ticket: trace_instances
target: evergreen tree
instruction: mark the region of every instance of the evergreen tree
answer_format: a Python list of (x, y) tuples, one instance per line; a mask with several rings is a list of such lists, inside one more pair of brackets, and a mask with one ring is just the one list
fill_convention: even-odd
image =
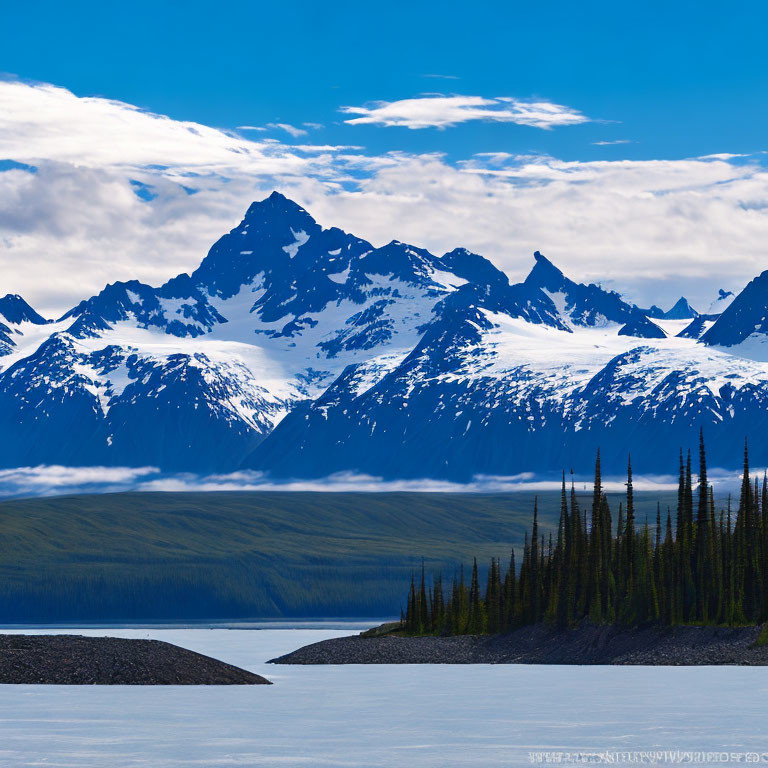
[(620, 576), (620, 581), (623, 587), (621, 598), (623, 607), (620, 617), (623, 623), (631, 623), (636, 620), (639, 608), (638, 603), (638, 567), (633, 478), (630, 457), (628, 461), (626, 491), (626, 517), (622, 541), (623, 553), (622, 562), (623, 572)]
[(485, 630), (485, 614), (483, 604), (480, 593), (477, 562), (476, 557), (473, 562), (469, 600), (468, 634), (482, 634)]
[(531, 601), (530, 612), (533, 622), (539, 622), (542, 617), (542, 581), (540, 567), (539, 536), (538, 529), (538, 497), (534, 497), (534, 502), (533, 521), (531, 539), (531, 550), (529, 559), (530, 581), (530, 599)]
[(445, 627), (445, 611), (443, 589), (442, 578), (442, 574), (439, 572), (434, 581), (434, 586), (430, 620), (430, 624), (433, 632), (442, 633)]
[(431, 628), (429, 620), (429, 605), (425, 585), (425, 570), (423, 561), (422, 560), (420, 589), (418, 595), (418, 625), (420, 633), (430, 632)]
[(588, 614), (594, 623), (601, 623), (603, 619), (603, 596), (601, 591), (603, 556), (602, 504), (603, 498), (601, 471), (600, 451), (598, 448), (595, 466), (591, 520), (589, 536), (589, 581), (587, 597), (587, 606)]
[(477, 560), (473, 561), (470, 589), (464, 585), (464, 568), (454, 577), (450, 599), (444, 599), (442, 577), (438, 573), (427, 588), (423, 562), (419, 587), (412, 572), (406, 611), (400, 618), (405, 633), (474, 634), (503, 632), (542, 621), (565, 628), (586, 618), (598, 624), (617, 623), (624, 625), (697, 623), (710, 624), (736, 624), (762, 622), (768, 613), (768, 557), (768, 478), (750, 480), (748, 447), (744, 447), (744, 465), (738, 510), (733, 520), (730, 496), (725, 510), (716, 510), (713, 487), (709, 484), (703, 434), (700, 430), (698, 484), (695, 508), (690, 453), (684, 462), (680, 452), (677, 516), (678, 527), (673, 528), (671, 511), (668, 507), (665, 527), (658, 502), (653, 535), (647, 517), (641, 530), (637, 526), (631, 460), (627, 467), (626, 497), (619, 506), (617, 527), (614, 534), (610, 507), (603, 489), (599, 451), (596, 458), (590, 524), (579, 506), (573, 481), (569, 498), (562, 476), (557, 534), (548, 533), (548, 542), (539, 527), (539, 504), (535, 497), (531, 535), (526, 530), (519, 575), (516, 570), (514, 550), (504, 576), (498, 558), (491, 558), (484, 594), (480, 590)]
[(417, 602), (415, 584), (415, 578), (413, 573), (412, 573), (410, 590), (407, 603), (406, 622), (406, 633), (411, 634), (416, 634), (419, 632), (419, 628), (416, 619), (417, 612), (416, 607)]
[(710, 606), (707, 596), (707, 590), (711, 584), (710, 536), (709, 525), (710, 518), (709, 499), (709, 489), (707, 477), (706, 456), (703, 433), (700, 429), (699, 462), (699, 481), (697, 514), (694, 535), (693, 558), (693, 571), (696, 587), (696, 599), (691, 619), (707, 622)]
[(503, 627), (502, 617), (503, 607), (503, 602), (502, 588), (500, 574), (500, 568), (498, 560), (492, 558), (489, 570), (485, 598), (485, 611), (487, 619), (487, 629), (488, 633), (494, 634), (502, 631)]
[(517, 620), (516, 607), (516, 580), (515, 555), (513, 550), (510, 556), (510, 562), (505, 576), (503, 590), (503, 607), (502, 618), (503, 630), (508, 632), (512, 629)]

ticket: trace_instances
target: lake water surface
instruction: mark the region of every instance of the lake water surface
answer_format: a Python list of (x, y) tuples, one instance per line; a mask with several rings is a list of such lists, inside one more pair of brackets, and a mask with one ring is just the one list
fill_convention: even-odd
[[(701, 668), (497, 666), (483, 665), (290, 667), (266, 665), (266, 660), (312, 642), (351, 633), (350, 628), (259, 629), (181, 628), (33, 630), (161, 639), (265, 675), (274, 686), (212, 687), (0, 686), (0, 766), (114, 767), (168, 768), (172, 766), (353, 766), (445, 767), (530, 765), (535, 761), (572, 759), (590, 763), (635, 760), (624, 753), (670, 751), (669, 755), (649, 758), (645, 764), (696, 763), (705, 765), (754, 760), (768, 766), (768, 668)], [(718, 753), (686, 756), (685, 751)], [(583, 753), (604, 753), (596, 757), (579, 756)]]

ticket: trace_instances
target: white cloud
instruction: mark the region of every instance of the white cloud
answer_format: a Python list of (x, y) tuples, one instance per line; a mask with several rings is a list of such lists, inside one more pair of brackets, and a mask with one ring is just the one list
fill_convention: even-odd
[[(0, 156), (37, 167), (36, 174), (19, 168), (0, 172), (0, 264), (4, 281), (0, 290), (21, 293), (49, 315), (58, 314), (111, 281), (137, 278), (155, 284), (179, 272), (194, 269), (215, 240), (235, 225), (250, 202), (277, 187), (294, 186), (311, 177), (333, 188), (343, 183), (351, 169), (380, 166), (381, 161), (354, 154), (354, 147), (312, 146), (291, 147), (274, 140), (255, 141), (199, 124), (172, 120), (117, 101), (95, 98), (79, 98), (64, 88), (0, 80)], [(132, 180), (148, 186), (158, 196), (149, 204), (136, 196)]]
[[(270, 129), (277, 129), (285, 131), (295, 138), (301, 136), (306, 135), (308, 131), (287, 123), (269, 123), (263, 126), (245, 125), (237, 126), (235, 130), (244, 131), (251, 131), (264, 132)], [(321, 129), (324, 127), (321, 123), (307, 122), (302, 123), (304, 128), (314, 130)]]
[[(560, 489), (560, 479), (553, 476), (540, 476), (530, 473), (508, 476), (476, 476), (471, 482), (463, 484), (446, 481), (417, 479), (388, 481), (378, 477), (344, 472), (314, 480), (273, 481), (258, 471), (240, 471), (227, 474), (199, 475), (191, 473), (163, 475), (155, 468), (37, 466), (0, 470), (0, 497), (45, 496), (78, 493), (100, 493), (132, 490), (149, 492), (273, 491), (356, 492), (410, 492), (483, 493), (556, 491)], [(670, 475), (635, 475), (634, 482), (635, 491), (668, 492), (677, 490), (677, 477)], [(710, 480), (719, 498), (739, 488), (740, 476), (737, 472), (710, 469)], [(626, 488), (626, 479), (622, 477), (603, 477), (604, 487), (608, 493), (623, 493)], [(591, 493), (592, 477), (578, 474), (574, 479), (578, 493)], [(752, 470), (755, 476), (761, 476), (765, 469)]]
[(503, 122), (549, 129), (557, 126), (572, 125), (589, 122), (588, 118), (575, 109), (545, 101), (527, 101), (506, 97), (486, 98), (478, 96), (453, 96), (431, 95), (391, 102), (377, 102), (364, 107), (346, 106), (341, 108), (340, 112), (360, 116), (344, 121), (352, 125), (369, 124), (387, 126), (400, 126), (412, 129), (421, 129), (431, 127), (444, 128), (470, 121)]
[(304, 129), (296, 127), (287, 123), (270, 123), (265, 127), (270, 128), (275, 128), (283, 130), (295, 138), (302, 136), (307, 135), (308, 131)]
[(460, 78), (458, 76), (445, 74), (439, 74), (429, 73), (427, 74), (422, 74), (421, 77), (429, 79), (459, 80)]
[(155, 165), (180, 166), (200, 172), (219, 171), (237, 166), (258, 173), (301, 170), (302, 161), (280, 146), (249, 141), (227, 132), (192, 122), (177, 121), (141, 110), (125, 103), (101, 98), (79, 98), (66, 89), (43, 84), (33, 86), (19, 81), (0, 81), (0, 157), (39, 159), (99, 168)]
[[(682, 160), (565, 162), (548, 156), (516, 156), (506, 152), (485, 152), (456, 165), (439, 155), (417, 155), (398, 152), (367, 156), (350, 147), (327, 145), (290, 146), (274, 139), (249, 140), (223, 131), (147, 113), (120, 102), (77, 97), (62, 88), (0, 81), (0, 157), (38, 167), (36, 174), (19, 168), (0, 172), (0, 292), (18, 292), (48, 315), (58, 314), (112, 281), (136, 278), (154, 284), (196, 267), (213, 242), (237, 223), (250, 202), (277, 188), (303, 205), (325, 226), (337, 225), (380, 246), (395, 237), (440, 253), (462, 245), (486, 256), (518, 280), (530, 269), (532, 251), (541, 249), (575, 279), (601, 281), (644, 304), (670, 305), (683, 292), (695, 305), (708, 307), (718, 287), (738, 290), (765, 267), (768, 236), (768, 180), (763, 155), (748, 157), (726, 154)], [(148, 203), (136, 196), (131, 179), (149, 186), (156, 197)]]
[(592, 142), (593, 145), (598, 146), (609, 146), (636, 143), (631, 140), (626, 139), (610, 140)]
[[(159, 477), (137, 483), (136, 488), (143, 491), (292, 491), (339, 492), (431, 492), (454, 493), (495, 493), (525, 491), (558, 491), (561, 487), (561, 479), (539, 477), (529, 472), (511, 476), (476, 476), (471, 482), (461, 483), (428, 479), (400, 480), (385, 480), (379, 477), (343, 472), (315, 480), (297, 480), (275, 481), (258, 472), (240, 471), (231, 474), (202, 476), (191, 474), (181, 474)], [(636, 491), (671, 491), (677, 489), (677, 476), (634, 476), (634, 486)], [(603, 479), (604, 489), (608, 492), (625, 492), (627, 479), (608, 477)], [(576, 487), (579, 491), (591, 489), (592, 479), (585, 476), (576, 478)]]
[(139, 486), (143, 478), (158, 474), (159, 470), (153, 467), (106, 467), (102, 466), (84, 467), (68, 467), (57, 465), (42, 465), (33, 467), (21, 467), (9, 469), (0, 469), (0, 496), (43, 496), (79, 492), (122, 490)]
[(485, 255), (515, 279), (522, 279), (531, 267), (533, 250), (542, 250), (575, 279), (607, 283), (643, 304), (670, 305), (682, 292), (700, 306), (708, 306), (718, 287), (740, 290), (751, 277), (768, 267), (765, 244), (768, 240), (768, 173), (757, 160), (736, 163), (715, 159), (567, 162), (547, 157), (511, 157), (504, 164), (484, 158), (472, 159), (458, 168), (448, 165), (441, 157), (406, 157), (361, 181), (356, 191), (334, 196), (308, 194), (302, 201), (321, 216), (379, 243), (394, 237), (440, 252), (460, 245)]

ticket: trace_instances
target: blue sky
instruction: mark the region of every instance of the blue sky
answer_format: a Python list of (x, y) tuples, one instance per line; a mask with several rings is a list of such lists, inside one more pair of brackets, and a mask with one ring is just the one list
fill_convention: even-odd
[[(55, 313), (110, 280), (137, 277), (154, 283), (195, 266), (215, 238), (235, 224), (248, 202), (276, 186), (291, 194), (326, 223), (341, 225), (379, 244), (395, 237), (435, 249), (464, 245), (490, 256), (515, 278), (525, 276), (533, 249), (542, 249), (578, 279), (600, 280), (641, 303), (670, 303), (683, 291), (702, 307), (720, 286), (736, 290), (763, 268), (768, 188), (764, 167), (768, 110), (768, 47), (763, 43), (768, 11), (758, 2), (530, 3), (361, 3), (133, 2), (129, 4), (39, 1), (3, 5), (0, 19), (0, 192), (0, 261), (7, 285)], [(61, 270), (57, 289), (40, 287), (41, 253)], [(184, 154), (177, 140), (190, 121), (201, 139)], [(248, 163), (223, 163), (225, 151), (248, 155)], [(9, 82), (29, 86), (29, 93), (8, 89)], [(41, 168), (35, 175), (7, 161)], [(154, 116), (140, 121), (133, 106)]]
[[(547, 152), (564, 159), (678, 158), (722, 152), (751, 153), (764, 148), (768, 98), (768, 48), (764, 40), (768, 11), (762, 3), (668, 2), (619, 3), (613, 2), (466, 3), (254, 2), (36, 2), (5, 4), (0, 32), (1, 68), (20, 77), (63, 85), (79, 95), (106, 95), (176, 118), (229, 128), (247, 124), (322, 122), (322, 141), (363, 143), (370, 150), (442, 151), (457, 157), (484, 151)], [(431, 92), (541, 98), (573, 107), (598, 122), (549, 133), (517, 125), (473, 123), (449, 131), (363, 128), (344, 126), (338, 107), (380, 100), (393, 101)], [(633, 144), (595, 146), (592, 142), (626, 140)], [(450, 76), (457, 79), (428, 78), (429, 74)]]

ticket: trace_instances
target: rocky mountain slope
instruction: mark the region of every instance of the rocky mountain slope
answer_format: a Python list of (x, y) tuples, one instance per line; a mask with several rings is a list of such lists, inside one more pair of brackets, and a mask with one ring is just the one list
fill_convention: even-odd
[(700, 425), (709, 432), (713, 463), (728, 466), (738, 460), (738, 446), (747, 434), (759, 451), (768, 448), (765, 405), (768, 398), (768, 271), (756, 279), (736, 298), (722, 291), (708, 314), (698, 314), (683, 298), (669, 311), (639, 309), (614, 292), (572, 281), (538, 251), (527, 280), (515, 285), (486, 259), (461, 248), (439, 256), (395, 240), (380, 248), (338, 229), (321, 227), (304, 209), (276, 192), (251, 205), (241, 223), (215, 243), (196, 271), (177, 276), (158, 288), (135, 281), (111, 284), (54, 321), (46, 321), (18, 296), (0, 298), (0, 465), (153, 465), (167, 471), (225, 472), (250, 467), (277, 477), (316, 477), (347, 471), (390, 477), (469, 479), (476, 476), (586, 467), (599, 444), (610, 469), (619, 469), (631, 447), (635, 464), (644, 471), (670, 470), (680, 445), (689, 445)]

